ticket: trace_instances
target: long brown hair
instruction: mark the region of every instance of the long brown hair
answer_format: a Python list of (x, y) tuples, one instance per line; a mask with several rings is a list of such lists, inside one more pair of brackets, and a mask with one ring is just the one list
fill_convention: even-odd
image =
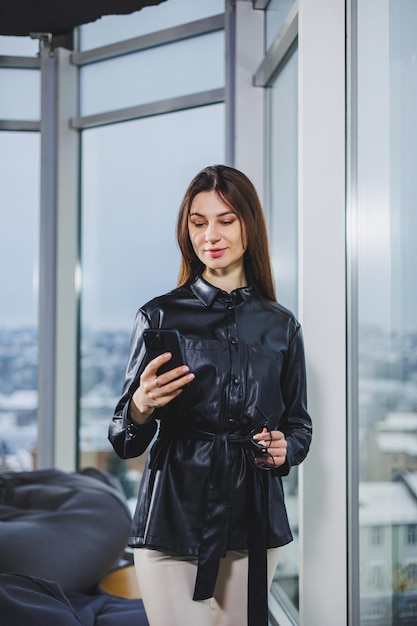
[(214, 190), (225, 203), (231, 208), (245, 228), (246, 236), (246, 249), (244, 257), (245, 272), (248, 284), (252, 286), (259, 297), (268, 300), (276, 300), (275, 288), (272, 275), (265, 219), (258, 195), (254, 186), (245, 174), (234, 168), (223, 165), (213, 165), (201, 170), (192, 180), (185, 194), (179, 210), (177, 222), (177, 240), (182, 256), (178, 282), (178, 286), (182, 286), (191, 282), (202, 273), (205, 267), (195, 254), (189, 235), (188, 224), (189, 213), (193, 201), (197, 193)]

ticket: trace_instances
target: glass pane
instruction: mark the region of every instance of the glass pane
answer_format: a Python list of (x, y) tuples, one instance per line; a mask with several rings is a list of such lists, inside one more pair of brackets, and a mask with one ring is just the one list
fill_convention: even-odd
[(192, 177), (206, 165), (224, 161), (225, 141), (225, 105), (221, 104), (84, 131), (82, 137), (82, 269), (83, 277), (82, 300), (81, 381), (81, 466), (96, 466), (117, 473), (131, 496), (136, 487), (145, 458), (133, 459), (124, 464), (115, 456), (107, 440), (108, 426), (121, 390), (128, 354), (130, 336), (137, 309), (149, 299), (176, 286), (179, 264), (179, 256), (175, 239), (175, 220), (183, 194)]
[[(297, 193), (298, 175), (297, 161), (298, 91), (298, 51), (295, 49), (267, 92), (268, 104), (268, 139), (269, 143), (268, 176), (268, 222), (272, 264), (279, 302), (297, 314), (298, 302), (298, 197)], [(273, 592), (279, 585), (279, 598), (284, 593), (293, 605), (298, 608), (299, 545), (298, 538), (298, 475), (297, 468), (293, 468), (288, 478), (284, 479), (284, 485), (287, 508), (294, 539), (292, 543), (281, 549), (280, 561), (274, 579)]]
[(271, 0), (268, 4), (266, 12), (266, 49), (270, 46), (277, 35), (287, 16), (290, 10), (295, 3), (295, 0)]
[(194, 0), (169, 0), (155, 6), (146, 7), (137, 12), (128, 15), (106, 16), (90, 24), (80, 27), (80, 50), (86, 50), (172, 27), (185, 23), (223, 13), (225, 9), (225, 0), (207, 0), (198, 3)]
[(84, 67), (81, 71), (81, 115), (88, 115), (146, 103), (216, 88), (223, 87), (224, 83), (224, 32), (214, 33), (132, 54)]
[(7, 36), (0, 36), (0, 54), (10, 56), (36, 56), (39, 52), (39, 42), (29, 37)]
[(358, 222), (357, 240), (358, 258), (358, 324), (360, 463), (359, 508), (360, 544), (360, 624), (382, 625), (417, 624), (417, 291), (416, 287), (417, 185), (415, 166), (417, 159), (417, 6), (414, 0), (394, 0), (390, 1), (360, 0), (358, 4)]
[(39, 212), (40, 140), (39, 134), (4, 132), (0, 134), (0, 221), (0, 291), (1, 295), (0, 320), (0, 470), (31, 470), (35, 466), (37, 437), (37, 410), (38, 304)]
[(11, 69), (0, 69), (0, 119), (23, 120), (40, 120), (40, 70)]
[(269, 163), (270, 174), (269, 179), (269, 218), (272, 262), (277, 284), (278, 298), (281, 303), (296, 313), (298, 306), (298, 218), (298, 197), (297, 188), (298, 184), (297, 165), (298, 154), (297, 147), (298, 135), (297, 131), (298, 117), (297, 113), (298, 91), (298, 54), (297, 49), (291, 56), (268, 91), (269, 108), (270, 112), (269, 123), (270, 158)]

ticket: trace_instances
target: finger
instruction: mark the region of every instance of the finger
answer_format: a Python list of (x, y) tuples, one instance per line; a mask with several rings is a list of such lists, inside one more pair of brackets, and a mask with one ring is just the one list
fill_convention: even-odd
[[(137, 397), (135, 401), (138, 407), (142, 406), (152, 408), (162, 408), (179, 395), (182, 391), (183, 387), (194, 379), (194, 374), (188, 372), (186, 375), (172, 382), (162, 386), (160, 377), (155, 376), (150, 380), (146, 379), (143, 372), (140, 380), (140, 384), (135, 393)], [(157, 386), (157, 382), (159, 382), (159, 386)]]
[(287, 450), (287, 448), (286, 444), (282, 444), (284, 445), (279, 445), (277, 446), (271, 445), (268, 449), (271, 455), (279, 455), (286, 454)]
[(181, 390), (195, 378), (195, 374), (188, 372), (182, 376), (164, 384), (160, 380), (160, 384), (158, 390), (158, 396), (161, 398)]
[(161, 366), (167, 362), (172, 358), (172, 354), (170, 352), (166, 352), (160, 355), (159, 355), (150, 361), (144, 369), (143, 373), (147, 377), (153, 378), (157, 375), (157, 371)]
[(285, 440), (285, 436), (283, 432), (278, 430), (272, 430), (271, 433), (272, 439), (275, 440)]
[(259, 442), (270, 441), (271, 439), (271, 434), (268, 430), (267, 428), (263, 428), (262, 432), (258, 433), (253, 436), (253, 439)]
[(190, 372), (189, 367), (185, 365), (180, 365), (182, 366), (177, 367), (162, 374), (157, 376), (158, 384), (159, 387), (163, 386), (181, 377)]
[(278, 447), (287, 446), (287, 442), (285, 438), (276, 438), (272, 437), (271, 442), (271, 446)]

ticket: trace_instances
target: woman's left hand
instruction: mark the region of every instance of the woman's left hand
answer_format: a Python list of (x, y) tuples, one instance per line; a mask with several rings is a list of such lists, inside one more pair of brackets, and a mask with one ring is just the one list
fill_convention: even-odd
[(270, 433), (265, 427), (262, 432), (254, 435), (253, 439), (257, 442), (266, 446), (270, 457), (265, 454), (265, 462), (275, 466), (273, 467), (278, 467), (284, 464), (286, 460), (287, 448), (287, 444), (284, 433), (278, 430), (272, 430)]

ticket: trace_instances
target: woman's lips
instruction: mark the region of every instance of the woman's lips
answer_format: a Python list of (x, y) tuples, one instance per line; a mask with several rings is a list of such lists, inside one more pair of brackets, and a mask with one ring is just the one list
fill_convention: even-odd
[(208, 249), (204, 252), (208, 255), (213, 258), (217, 258), (221, 256), (222, 256), (226, 249)]

